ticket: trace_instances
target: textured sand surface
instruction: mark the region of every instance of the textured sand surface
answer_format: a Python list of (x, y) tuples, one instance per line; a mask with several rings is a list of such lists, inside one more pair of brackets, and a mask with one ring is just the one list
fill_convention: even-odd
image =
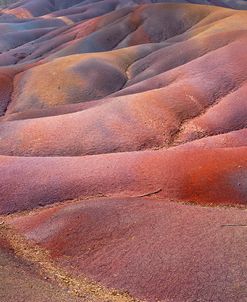
[(204, 208), (199, 206), (183, 205), (149, 199), (99, 199), (87, 201), (80, 201), (42, 210), (30, 215), (26, 215), (10, 219), (13, 226), (29, 240), (36, 242), (40, 246), (49, 250), (51, 258), (55, 260), (58, 266), (64, 267), (76, 277), (83, 272), (87, 276), (108, 286), (117, 288), (131, 293), (144, 300), (152, 301), (161, 300), (165, 298), (170, 301), (246, 301), (247, 290), (246, 285), (247, 270), (246, 255), (246, 211), (237, 209)]
[[(140, 301), (187, 302), (243, 302), (247, 301), (247, 211), (247, 16), (247, 2), (219, 0), (203, 1), (100, 0), (23, 0), (15, 3), (0, 6), (0, 258), (2, 269), (0, 276), (0, 301), (19, 301), (51, 301)], [(20, 274), (26, 275), (26, 281), (17, 286)]]
[(35, 271), (29, 263), (28, 264), (19, 259), (11, 253), (1, 249), (0, 254), (0, 281), (1, 279), (0, 288), (0, 297), (1, 301), (18, 302), (28, 301), (43, 302), (51, 301), (52, 302), (72, 302), (83, 301), (82, 299), (78, 298), (73, 295), (69, 295), (67, 292), (62, 290), (51, 284), (47, 278), (43, 280), (39, 277)]

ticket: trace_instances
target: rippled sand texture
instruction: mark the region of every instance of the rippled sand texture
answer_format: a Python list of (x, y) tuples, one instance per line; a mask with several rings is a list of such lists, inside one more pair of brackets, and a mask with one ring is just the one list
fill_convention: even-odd
[[(18, 274), (12, 258), (14, 253), (22, 263), (20, 268), (27, 275), (26, 262), (34, 265), (40, 287), (30, 290), (30, 295), (36, 297), (51, 279), (57, 291), (53, 299), (81, 301), (158, 301), (181, 302), (203, 301), (247, 302), (247, 267), (246, 263), (247, 227), (247, 13), (247, 1), (171, 1), (131, 0), (23, 0), (14, 4), (1, 7), (0, 14), (0, 223), (1, 230), (0, 245), (4, 259), (10, 259), (9, 269)], [(0, 301), (27, 301), (18, 294), (13, 299), (0, 288)], [(17, 278), (13, 277), (5, 288), (13, 288)], [(49, 280), (41, 280), (45, 275)]]

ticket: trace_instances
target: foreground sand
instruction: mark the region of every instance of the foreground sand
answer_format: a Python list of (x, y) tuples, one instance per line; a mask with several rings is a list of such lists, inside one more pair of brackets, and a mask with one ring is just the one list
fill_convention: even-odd
[(125, 1), (115, 0), (93, 1), (71, 1), (25, 0), (1, 9), (0, 16), (0, 236), (0, 301), (15, 301), (160, 301), (179, 302), (206, 301), (247, 302), (247, 216), (246, 212), (247, 196), (247, 61), (246, 54), (247, 32), (247, 11), (235, 9), (245, 8), (245, 1), (203, 1), (218, 6), (189, 3), (151, 3), (152, 1)]

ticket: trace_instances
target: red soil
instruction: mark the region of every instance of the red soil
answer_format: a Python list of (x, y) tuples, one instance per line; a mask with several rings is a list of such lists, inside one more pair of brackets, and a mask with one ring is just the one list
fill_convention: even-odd
[[(243, 285), (246, 281), (245, 249), (246, 239), (247, 169), (247, 61), (246, 57), (247, 29), (247, 11), (225, 8), (247, 8), (243, 1), (203, 1), (220, 6), (194, 4), (201, 1), (176, 1), (194, 3), (154, 3), (148, 0), (106, 0), (102, 1), (62, 0), (24, 0), (0, 9), (0, 214), (2, 219), (21, 236), (50, 253), (54, 265), (73, 275), (69, 283), (73, 288), (81, 274), (106, 286), (129, 292), (134, 298), (177, 302), (198, 301), (246, 301), (247, 294)], [(107, 288), (93, 291), (87, 282), (90, 301), (133, 301), (128, 295), (111, 293)], [(0, 247), (12, 246), (16, 253), (28, 260), (20, 245), (13, 243), (11, 237), (3, 231), (4, 239), (0, 239)], [(219, 227), (228, 223), (242, 226)], [(227, 204), (228, 209), (214, 207)], [(17, 216), (5, 217), (19, 212)]]
[(97, 199), (93, 200), (77, 202), (42, 210), (35, 213), (11, 219), (11, 224), (22, 234), (42, 247), (47, 248), (57, 265), (64, 267), (77, 277), (82, 273), (93, 279), (110, 287), (114, 287), (128, 292), (138, 298), (150, 301), (197, 301), (210, 301), (212, 296), (214, 301), (245, 301), (247, 293), (246, 288), (246, 226), (247, 219), (245, 211), (236, 209), (205, 208), (148, 199)]

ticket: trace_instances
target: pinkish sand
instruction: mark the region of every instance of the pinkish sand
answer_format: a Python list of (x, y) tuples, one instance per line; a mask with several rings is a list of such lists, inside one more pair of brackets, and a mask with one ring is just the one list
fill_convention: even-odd
[(191, 1), (105, 0), (101, 1), (75, 0), (23, 0), (0, 8), (0, 271), (0, 301), (7, 302), (35, 301), (130, 302), (140, 301), (187, 302), (247, 302), (247, 297), (247, 106), (247, 59), (246, 54), (247, 32), (247, 1)]

